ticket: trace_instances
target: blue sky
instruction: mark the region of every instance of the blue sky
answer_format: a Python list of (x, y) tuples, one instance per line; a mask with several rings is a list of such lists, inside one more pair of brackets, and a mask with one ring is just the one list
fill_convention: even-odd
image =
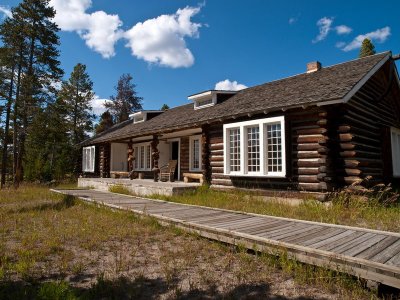
[[(50, 0), (58, 9), (57, 22), (61, 28), (61, 62), (67, 77), (75, 64), (79, 62), (87, 65), (87, 69), (94, 83), (94, 91), (100, 100), (115, 94), (114, 88), (120, 75), (124, 73), (132, 74), (139, 96), (144, 97), (144, 109), (158, 109), (166, 102), (170, 107), (188, 103), (187, 96), (200, 91), (215, 88), (217, 83), (219, 88), (239, 88), (258, 84), (304, 72), (307, 62), (318, 60), (326, 66), (357, 58), (359, 41), (365, 36), (371, 37), (378, 52), (392, 50), (395, 54), (400, 53), (400, 24), (399, 19), (400, 1), (380, 1), (378, 6), (367, 1), (212, 1), (200, 2), (196, 1), (114, 0)], [(5, 11), (21, 2), (13, 0), (0, 0), (0, 10)], [(97, 113), (102, 100), (94, 102)]]

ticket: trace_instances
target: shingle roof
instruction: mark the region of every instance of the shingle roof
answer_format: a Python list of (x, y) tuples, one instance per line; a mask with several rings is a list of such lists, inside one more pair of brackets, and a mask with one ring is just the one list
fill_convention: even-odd
[(354, 60), (328, 67), (312, 73), (306, 73), (270, 82), (242, 90), (227, 100), (214, 106), (194, 111), (193, 103), (173, 108), (145, 122), (134, 124), (131, 120), (125, 122), (125, 126), (118, 125), (118, 128), (113, 128), (85, 142), (85, 144), (101, 142), (131, 137), (140, 136), (183, 128), (191, 127), (237, 115), (261, 112), (265, 110), (270, 111), (297, 106), (306, 105), (342, 99), (351, 91), (353, 87), (367, 75), (370, 70), (390, 54), (390, 52), (386, 52)]

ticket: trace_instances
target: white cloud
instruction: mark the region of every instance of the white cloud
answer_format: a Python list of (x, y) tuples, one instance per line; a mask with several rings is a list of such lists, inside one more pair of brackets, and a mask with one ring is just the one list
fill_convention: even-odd
[(185, 37), (190, 37), (194, 38), (198, 37), (201, 24), (192, 22), (190, 19), (200, 11), (200, 7), (186, 7), (182, 9), (178, 9), (176, 13), (171, 15), (163, 15), (138, 23), (125, 33), (124, 37), (128, 40), (127, 47), (130, 47), (133, 55), (150, 63), (174, 68), (191, 66), (194, 62), (194, 58), (192, 53), (187, 47)]
[(7, 17), (11, 18), (12, 17), (12, 13), (10, 9), (8, 7), (4, 6), (1, 6), (0, 4), (0, 13), (2, 13), (5, 15), (2, 17)]
[(345, 25), (338, 25), (340, 26), (336, 26), (335, 29), (336, 33), (339, 35), (350, 34), (348, 33), (352, 32), (352, 28), (349, 27)]
[(61, 29), (65, 31), (74, 31), (78, 33), (82, 39), (84, 39), (88, 47), (99, 53), (105, 58), (109, 58), (115, 55), (115, 51), (114, 47), (116, 42), (122, 37), (122, 30), (120, 30), (122, 23), (118, 15), (110, 15), (102, 11), (98, 11), (91, 13), (86, 13), (86, 10), (90, 8), (92, 4), (92, 0), (51, 0), (50, 5), (54, 7), (56, 11), (56, 15), (54, 20)]
[(319, 20), (318, 19), (317, 25), (319, 29), (319, 33), (315, 39), (314, 38), (313, 43), (316, 43), (321, 41), (325, 39), (331, 30), (333, 28), (331, 28), (333, 21), (334, 18), (324, 17)]
[(242, 84), (240, 84), (236, 81), (231, 81), (228, 79), (226, 79), (226, 80), (218, 82), (215, 86), (215, 90), (223, 90), (236, 91), (241, 90), (247, 88), (247, 86)]
[(104, 111), (105, 113), (106, 109), (103, 105), (107, 102), (111, 102), (111, 100), (107, 99), (103, 99), (98, 96), (99, 95), (95, 95), (91, 102), (92, 110), (92, 112), (98, 116), (100, 116)]
[(375, 30), (375, 31), (360, 35), (359, 35), (352, 41), (346, 45), (344, 46), (343, 44), (342, 50), (346, 52), (356, 49), (360, 48), (363, 40), (366, 38), (376, 42), (381, 43), (385, 42), (390, 35), (390, 26), (389, 28), (388, 26), (383, 28)]
[(347, 44), (345, 42), (341, 41), (338, 42), (334, 45), (338, 48), (341, 48), (345, 46)]
[(290, 19), (289, 17), (288, 23), (291, 25), (297, 22), (298, 20), (298, 18), (296, 17), (291, 17)]

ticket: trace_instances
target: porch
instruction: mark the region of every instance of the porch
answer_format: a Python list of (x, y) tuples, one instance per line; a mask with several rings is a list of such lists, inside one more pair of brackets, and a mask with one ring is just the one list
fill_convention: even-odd
[(202, 184), (193, 182), (185, 183), (181, 181), (169, 182), (155, 182), (151, 179), (133, 179), (133, 180), (122, 178), (118, 179), (110, 178), (78, 178), (78, 187), (88, 187), (103, 191), (109, 191), (110, 187), (117, 185), (125, 188), (135, 195), (145, 196), (148, 195), (155, 195), (155, 194), (168, 196), (180, 194), (192, 190), (194, 190)]

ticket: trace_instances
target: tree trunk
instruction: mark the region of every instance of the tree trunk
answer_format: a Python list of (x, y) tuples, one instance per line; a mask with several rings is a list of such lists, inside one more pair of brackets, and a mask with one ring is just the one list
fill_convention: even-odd
[(12, 98), (14, 82), (14, 77), (15, 65), (13, 65), (12, 68), (11, 74), (10, 87), (7, 104), (6, 111), (5, 129), (4, 134), (3, 144), (2, 163), (1, 177), (0, 188), (1, 189), (4, 187), (5, 183), (5, 179), (7, 168), (8, 152), (7, 150), (9, 142), (9, 127), (11, 110)]

